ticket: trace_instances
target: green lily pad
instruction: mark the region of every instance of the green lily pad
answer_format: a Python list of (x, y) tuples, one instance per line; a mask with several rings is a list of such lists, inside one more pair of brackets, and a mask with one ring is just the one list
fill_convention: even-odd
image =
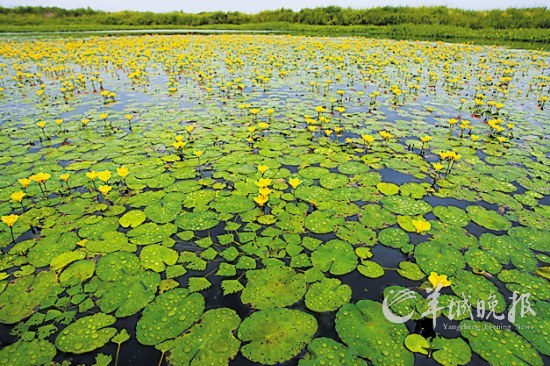
[(157, 289), (161, 281), (159, 274), (151, 271), (143, 271), (131, 276), (125, 276), (118, 281), (108, 285), (106, 290), (101, 297), (98, 304), (102, 312), (107, 313), (115, 312), (114, 315), (118, 318), (130, 316), (136, 313), (154, 300)]
[(393, 183), (381, 182), (376, 185), (376, 186), (379, 191), (386, 196), (391, 196), (395, 195), (400, 192), (399, 191), (399, 186)]
[(421, 271), (419, 266), (415, 263), (406, 261), (404, 261), (399, 264), (399, 269), (398, 267), (397, 271), (401, 276), (411, 280), (413, 280), (417, 281), (425, 277), (426, 275)]
[(179, 202), (161, 200), (150, 205), (145, 208), (144, 212), (148, 219), (158, 224), (165, 224), (174, 221), (183, 208)]
[(46, 340), (42, 339), (35, 339), (29, 342), (20, 341), (4, 347), (0, 352), (0, 364), (5, 365), (29, 366), (50, 364), (55, 356), (56, 354), (56, 349), (54, 345)]
[(362, 206), (362, 215), (359, 219), (361, 223), (368, 227), (375, 229), (381, 229), (393, 225), (396, 221), (396, 217), (390, 211), (383, 208), (374, 204)]
[(340, 338), (345, 343), (352, 349), (354, 349), (360, 357), (366, 358), (371, 361), (374, 365), (392, 365), (396, 366), (401, 365), (408, 366), (414, 364), (414, 355), (404, 347), (405, 338), (408, 334), (408, 330), (404, 324), (395, 324), (386, 319), (382, 311), (382, 304), (369, 300), (362, 300), (354, 304), (346, 304), (340, 308), (336, 315), (336, 330)]
[(493, 211), (488, 210), (481, 206), (468, 206), (466, 209), (469, 217), (477, 224), (488, 229), (498, 231), (505, 231), (511, 228), (511, 222), (506, 218)]
[(356, 267), (358, 258), (353, 248), (350, 244), (340, 240), (331, 240), (322, 245), (311, 254), (311, 259), (314, 266), (319, 268), (324, 272), (329, 272), (334, 275), (343, 275), (353, 271)]
[(494, 309), (497, 314), (503, 313), (506, 308), (506, 303), (503, 295), (499, 292), (497, 287), (490, 281), (481, 275), (477, 275), (467, 271), (461, 270), (456, 272), (455, 276), (450, 278), (451, 288), (456, 295), (462, 298), (466, 298), (472, 306), (477, 307), (479, 302), (486, 304), (486, 309), (489, 303), (494, 302), (496, 307)]
[(238, 337), (244, 344), (241, 348), (241, 352), (244, 357), (252, 361), (268, 365), (272, 365), (284, 362), (293, 358), (310, 342), (317, 329), (317, 323), (314, 317), (302, 311), (286, 309), (269, 309), (256, 312), (244, 319), (238, 330)]
[(334, 278), (326, 278), (318, 282), (312, 284), (307, 291), (305, 298), (305, 305), (311, 310), (317, 312), (323, 312), (334, 311), (344, 304), (350, 301), (352, 293), (351, 287)]
[(177, 288), (166, 292), (156, 297), (154, 301), (145, 307), (141, 317), (137, 323), (136, 330), (137, 340), (144, 345), (157, 345), (168, 339), (175, 338), (188, 328), (199, 319), (204, 310), (204, 297), (198, 293), (189, 294), (189, 290), (182, 288)]
[(401, 215), (406, 215), (410, 216), (423, 215), (431, 211), (432, 207), (426, 202), (422, 200), (417, 200), (413, 198), (396, 195), (384, 197), (381, 201), (384, 208), (394, 213)]
[(173, 265), (177, 262), (178, 258), (178, 253), (174, 250), (161, 245), (156, 244), (152, 244), (144, 247), (140, 254), (140, 261), (143, 268), (147, 269), (151, 269), (156, 272), (161, 272), (165, 270), (167, 265), (169, 266)]
[(409, 243), (409, 238), (408, 234), (404, 231), (398, 228), (386, 228), (379, 232), (378, 238), (380, 242), (384, 245), (394, 248), (401, 248)]
[(113, 316), (102, 313), (98, 313), (93, 315), (81, 318), (72, 323), (60, 332), (55, 341), (55, 345), (60, 351), (80, 354), (92, 351), (101, 347), (108, 343), (113, 336), (117, 333), (117, 329), (109, 326), (113, 325), (117, 319)]
[(133, 210), (125, 213), (119, 220), (120, 225), (123, 227), (130, 227), (134, 228), (140, 225), (146, 220), (146, 216), (144, 212), (139, 210)]
[(545, 301), (550, 300), (550, 289), (548, 285), (548, 281), (540, 277), (516, 270), (503, 270), (498, 274), (498, 279), (506, 284), (506, 286), (510, 291), (519, 293), (520, 294), (525, 294), (529, 293), (532, 299), (536, 301), (541, 300)]
[(356, 269), (364, 276), (370, 278), (376, 278), (380, 277), (384, 275), (384, 269), (377, 263), (373, 261), (362, 261), (360, 265)]
[(291, 268), (280, 266), (265, 269), (248, 271), (247, 276), (248, 282), (241, 295), (241, 301), (244, 303), (250, 303), (254, 308), (263, 309), (275, 307), (283, 307), (291, 305), (300, 300), (306, 292), (306, 282), (303, 275), (297, 273)]
[(454, 206), (436, 206), (433, 211), (434, 215), (439, 218), (443, 222), (447, 224), (458, 227), (463, 227), (467, 225), (470, 221), (470, 219), (464, 210)]
[(449, 339), (447, 338), (437, 337), (431, 341), (431, 347), (433, 351), (432, 356), (438, 363), (444, 366), (459, 366), (468, 364), (471, 360), (472, 354), (469, 345), (461, 338), (453, 338)]
[(333, 232), (336, 228), (344, 223), (344, 219), (333, 212), (325, 211), (316, 211), (308, 215), (305, 219), (305, 227), (310, 231), (317, 234), (328, 233)]
[(412, 352), (417, 353), (428, 355), (430, 348), (430, 344), (422, 335), (416, 334), (409, 334), (405, 339), (404, 343), (407, 349)]
[(115, 252), (101, 257), (97, 263), (96, 270), (96, 274), (102, 281), (118, 281), (123, 279), (127, 276), (130, 276), (138, 272), (140, 268), (140, 263), (138, 258), (135, 254), (126, 252)]
[(96, 266), (95, 262), (91, 260), (80, 260), (73, 263), (63, 271), (59, 277), (60, 284), (65, 286), (69, 284), (74, 281), (81, 283), (92, 277), (94, 274)]
[(414, 256), (418, 265), (424, 273), (429, 274), (433, 272), (440, 274), (445, 274), (449, 276), (465, 267), (465, 261), (462, 254), (455, 248), (449, 245), (428, 241), (417, 245), (414, 252)]
[(307, 352), (304, 356), (304, 358), (299, 360), (298, 365), (303, 366), (331, 365), (335, 366), (339, 365), (354, 366), (365, 366), (365, 361), (357, 357), (353, 350), (349, 349), (341, 344), (332, 339), (323, 337), (321, 338), (315, 338), (307, 347)]
[(189, 365), (193, 366), (208, 365), (229, 365), (229, 363), (238, 353), (241, 342), (233, 335), (239, 326), (241, 320), (234, 310), (225, 308), (220, 308), (207, 311), (201, 317), (200, 323), (196, 324), (183, 335), (174, 340), (173, 345), (167, 358), (171, 365)]
[(531, 344), (515, 333), (507, 330), (495, 329), (492, 323), (468, 320), (463, 320), (460, 324), (460, 331), (463, 337), (467, 339), (472, 350), (486, 360), (492, 365), (499, 366), (506, 366), (515, 364), (520, 365), (526, 364), (532, 366), (543, 366), (543, 361)]
[(543, 301), (538, 301), (532, 305), (532, 310), (535, 314), (528, 312), (523, 316), (521, 316), (521, 303), (516, 310), (518, 313), (515, 318), (514, 324), (519, 334), (529, 341), (539, 352), (547, 356), (550, 356), (550, 343), (547, 336), (547, 331), (550, 324), (550, 320), (548, 316), (550, 309), (550, 303)]
[(175, 222), (178, 227), (184, 230), (199, 231), (211, 229), (219, 223), (218, 215), (214, 212), (208, 211), (199, 211), (197, 212), (191, 212), (183, 214), (177, 217)]

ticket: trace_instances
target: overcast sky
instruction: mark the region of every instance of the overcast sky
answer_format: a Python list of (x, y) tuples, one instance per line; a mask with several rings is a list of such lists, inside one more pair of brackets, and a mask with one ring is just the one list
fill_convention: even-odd
[(0, 0), (0, 5), (7, 6), (29, 5), (34, 6), (56, 6), (66, 8), (89, 7), (108, 11), (129, 10), (151, 11), (162, 12), (178, 10), (189, 12), (213, 11), (217, 10), (230, 11), (238, 11), (252, 13), (268, 9), (290, 8), (296, 10), (308, 7), (335, 5), (346, 7), (361, 8), (390, 5), (399, 6), (440, 5), (451, 7), (470, 9), (489, 9), (515, 7), (550, 6), (550, 0), (428, 0), (322, 0), (318, 1), (306, 0), (223, 0), (160, 0), (156, 1), (146, 0), (53, 0)]

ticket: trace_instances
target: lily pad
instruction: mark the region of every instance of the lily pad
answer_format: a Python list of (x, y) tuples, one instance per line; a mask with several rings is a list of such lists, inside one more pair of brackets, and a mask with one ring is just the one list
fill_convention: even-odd
[(229, 365), (229, 361), (233, 359), (238, 353), (241, 342), (234, 335), (241, 322), (239, 317), (233, 309), (222, 308), (207, 311), (202, 316), (200, 322), (196, 324), (183, 335), (175, 339), (167, 359), (171, 365), (189, 365), (193, 366), (208, 365)]
[(241, 295), (241, 301), (244, 303), (250, 303), (254, 308), (263, 309), (275, 307), (283, 307), (291, 305), (300, 300), (306, 292), (306, 282), (303, 275), (296, 273), (293, 269), (282, 266), (278, 266), (264, 269), (248, 271), (247, 276), (248, 282)]
[(336, 228), (344, 223), (344, 219), (333, 212), (325, 211), (316, 211), (309, 215), (305, 219), (305, 227), (312, 232), (317, 234), (328, 233), (333, 232)]
[(428, 274), (434, 272), (441, 274), (451, 275), (465, 267), (465, 261), (462, 254), (455, 248), (449, 245), (433, 242), (424, 242), (416, 246), (414, 253), (414, 256), (418, 265), (424, 273)]
[(330, 240), (321, 246), (312, 253), (311, 258), (314, 266), (319, 268), (324, 272), (329, 272), (334, 275), (343, 275), (353, 271), (356, 267), (358, 258), (353, 248), (350, 244), (340, 240)]
[(351, 287), (334, 278), (326, 278), (318, 282), (312, 284), (307, 291), (305, 298), (305, 305), (311, 310), (317, 312), (322, 312), (335, 311), (344, 304), (350, 301), (352, 293)]
[(345, 343), (352, 349), (356, 351), (360, 357), (366, 358), (371, 361), (374, 365), (391, 365), (396, 366), (401, 365), (408, 366), (414, 364), (414, 355), (406, 349), (404, 345), (405, 338), (408, 334), (408, 330), (404, 324), (395, 324), (386, 319), (382, 311), (382, 304), (369, 300), (362, 300), (354, 304), (346, 304), (342, 306), (336, 315), (336, 329), (340, 338)]
[(505, 231), (511, 228), (511, 222), (505, 217), (500, 215), (494, 211), (488, 210), (481, 206), (468, 206), (466, 209), (469, 217), (477, 224), (488, 229), (498, 231)]
[(80, 354), (92, 351), (105, 345), (117, 333), (117, 329), (109, 326), (113, 325), (117, 319), (113, 316), (102, 313), (98, 313), (93, 315), (81, 318), (72, 323), (60, 332), (55, 341), (56, 346), (60, 351)]
[(198, 293), (189, 294), (189, 290), (182, 288), (177, 288), (166, 292), (156, 297), (154, 301), (145, 307), (141, 317), (137, 323), (136, 330), (137, 340), (144, 345), (157, 345), (168, 339), (175, 338), (188, 328), (199, 319), (204, 310), (204, 297)]
[(144, 212), (139, 210), (133, 210), (125, 213), (119, 220), (120, 225), (123, 227), (130, 227), (134, 228), (140, 225), (146, 220), (146, 216)]
[(471, 360), (472, 354), (470, 347), (462, 338), (447, 338), (437, 337), (431, 341), (431, 347), (433, 351), (432, 356), (438, 363), (444, 366), (459, 366), (468, 364)]
[(357, 357), (353, 350), (349, 349), (341, 344), (332, 339), (323, 337), (321, 338), (315, 338), (307, 347), (307, 352), (302, 360), (300, 358), (298, 365), (301, 366), (315, 366), (319, 365), (336, 366), (342, 365), (351, 366), (365, 366), (365, 361)]
[(268, 365), (272, 365), (284, 362), (293, 358), (310, 342), (317, 329), (317, 323), (314, 317), (302, 311), (286, 309), (270, 309), (258, 311), (245, 318), (238, 330), (238, 337), (244, 344), (241, 348), (241, 352), (244, 357), (252, 361)]
[(54, 345), (46, 340), (42, 339), (35, 339), (29, 342), (20, 341), (4, 347), (0, 352), (0, 364), (5, 365), (29, 366), (50, 364), (55, 356), (56, 354), (56, 349)]
[(218, 216), (215, 212), (207, 211), (200, 211), (196, 212), (191, 212), (183, 214), (178, 217), (175, 222), (178, 227), (184, 230), (198, 231), (207, 230), (216, 226), (219, 222)]

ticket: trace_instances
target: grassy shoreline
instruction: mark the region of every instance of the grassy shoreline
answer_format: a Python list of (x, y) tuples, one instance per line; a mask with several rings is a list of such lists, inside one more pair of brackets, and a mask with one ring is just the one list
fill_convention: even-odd
[(386, 38), (408, 40), (415, 40), (438, 41), (508, 46), (518, 48), (550, 50), (550, 29), (507, 29), (503, 30), (491, 29), (475, 30), (461, 27), (440, 25), (431, 26), (412, 24), (393, 25), (389, 26), (357, 25), (340, 26), (295, 24), (286, 22), (264, 22), (266, 23), (228, 24), (217, 24), (197, 26), (163, 25), (143, 25), (137, 26), (129, 25), (79, 24), (50, 24), (18, 26), (6, 24), (0, 25), (0, 33), (14, 33), (23, 34), (27, 33), (74, 32), (107, 31), (141, 30), (146, 33), (148, 31), (173, 30), (190, 31), (256, 31), (277, 32), (282, 34), (326, 36), (362, 36), (374, 38)]

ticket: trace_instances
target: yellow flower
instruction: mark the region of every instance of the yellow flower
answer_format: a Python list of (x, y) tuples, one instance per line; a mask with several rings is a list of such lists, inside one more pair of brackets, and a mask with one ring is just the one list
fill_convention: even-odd
[(427, 143), (431, 141), (432, 140), (432, 136), (424, 136), (420, 137), (420, 139), (423, 143)]
[(345, 91), (343, 90), (337, 90), (337, 94), (341, 96), (345, 94)]
[(260, 122), (258, 125), (259, 128), (263, 130), (267, 129), (269, 126), (269, 124), (265, 122)]
[(261, 207), (263, 207), (268, 200), (268, 197), (260, 194), (256, 197), (254, 197), (254, 201)]
[(250, 132), (248, 133), (253, 133), (255, 131), (255, 127), (251, 126), (252, 127), (248, 127), (247, 130)]
[(380, 131), (379, 133), (383, 139), (388, 140), (394, 137), (392, 134), (384, 130)]
[(22, 179), (18, 179), (18, 181), (21, 185), (23, 188), (27, 188), (30, 184), (32, 181), (31, 179), (27, 178), (20, 178)]
[(272, 182), (271, 179), (267, 178), (260, 178), (256, 183), (255, 181), (255, 185), (261, 188), (266, 187), (267, 187), (272, 184), (270, 183)]
[(497, 139), (499, 142), (500, 143), (502, 143), (506, 141), (506, 138), (501, 136), (498, 136)]
[(38, 122), (36, 124), (39, 128), (44, 129), (46, 125), (46, 122), (42, 121)]
[(83, 126), (87, 126), (88, 122), (89, 124), (89, 119), (85, 118), (84, 118), (80, 120), (82, 121), (81, 122)]
[(183, 136), (179, 135), (176, 135), (175, 139), (177, 140), (175, 141), (183, 141)]
[(51, 176), (50, 174), (46, 173), (39, 173), (32, 176), (28, 178), (38, 183), (43, 183), (47, 181)]
[(60, 177), (61, 180), (65, 182), (67, 182), (70, 176), (70, 174), (66, 173), (65, 174), (61, 174)]
[(103, 185), (99, 187), (98, 186), (98, 190), (105, 196), (112, 190), (112, 187), (107, 185)]
[(315, 109), (316, 112), (321, 113), (325, 112), (327, 110), (322, 106), (316, 106)]
[(343, 128), (341, 127), (335, 127), (334, 130), (337, 134), (341, 134), (343, 130)]
[(434, 288), (436, 288), (440, 285), (443, 287), (447, 287), (451, 285), (450, 281), (448, 280), (446, 275), (439, 275), (435, 272), (431, 272), (428, 278), (428, 279)]
[(435, 163), (434, 162), (433, 167), (435, 171), (439, 171), (443, 169), (443, 165), (440, 163)]
[(187, 125), (189, 126), (185, 126), (187, 127), (185, 128), (188, 133), (190, 133), (194, 130), (195, 126), (191, 125)]
[(269, 116), (273, 114), (275, 111), (273, 108), (271, 108), (267, 110), (267, 113)]
[(120, 166), (122, 167), (117, 168), (117, 174), (124, 180), (127, 176), (129, 173), (129, 172), (128, 168), (123, 165), (124, 166)]
[(14, 226), (15, 222), (18, 220), (19, 216), (14, 214), (12, 214), (8, 216), (2, 216), (2, 222), (4, 222), (10, 228)]
[(422, 233), (430, 230), (431, 226), (432, 225), (428, 222), (423, 220), (412, 220), (412, 223), (416, 229), (417, 234), (418, 233)]
[(99, 116), (100, 119), (105, 120), (107, 119), (108, 115), (108, 113), (101, 113)]
[(363, 139), (367, 144), (371, 144), (375, 139), (372, 135), (366, 134), (362, 134), (361, 136)]
[(94, 180), (97, 178), (97, 172), (93, 171), (89, 171), (91, 172), (86, 172), (86, 176), (91, 180), (93, 181)]
[(251, 108), (253, 109), (249, 109), (249, 112), (253, 115), (257, 115), (260, 111), (260, 109), (256, 108)]
[(336, 107), (335, 109), (338, 113), (342, 114), (347, 110), (343, 107)]
[(99, 172), (97, 174), (98, 179), (105, 183), (109, 182), (108, 181), (111, 177), (111, 172), (110, 170), (107, 170)]
[(63, 123), (63, 119), (55, 119), (54, 122), (55, 123), (58, 125), (61, 125)]
[(18, 191), (11, 194), (11, 199), (18, 202), (22, 202), (23, 197), (26, 195), (25, 193), (21, 191)]
[(324, 130), (324, 131), (327, 137), (328, 137), (334, 132), (332, 131), (333, 130), (328, 129)]
[(262, 175), (270, 168), (266, 165), (259, 165), (258, 168), (258, 170)]
[(459, 122), (457, 121), (459, 120), (452, 118), (450, 119), (447, 120), (447, 121), (451, 126)]
[(131, 114), (125, 114), (124, 116), (129, 122), (133, 119), (133, 115)]
[(299, 178), (295, 177), (296, 178), (291, 178), (289, 179), (289, 183), (293, 189), (296, 189), (299, 185), (303, 183)]
[(178, 150), (179, 150), (186, 146), (186, 142), (179, 140), (177, 141), (172, 144), (175, 149)]
[(474, 141), (474, 142), (478, 140), (479, 140), (479, 136), (477, 135), (472, 134), (471, 137), (472, 141)]
[(260, 195), (268, 197), (267, 196), (273, 191), (270, 188), (266, 187), (261, 187), (260, 189), (259, 187), (259, 191), (258, 189)]
[(200, 158), (201, 155), (203, 155), (204, 151), (198, 150), (194, 150), (193, 152), (196, 157)]

